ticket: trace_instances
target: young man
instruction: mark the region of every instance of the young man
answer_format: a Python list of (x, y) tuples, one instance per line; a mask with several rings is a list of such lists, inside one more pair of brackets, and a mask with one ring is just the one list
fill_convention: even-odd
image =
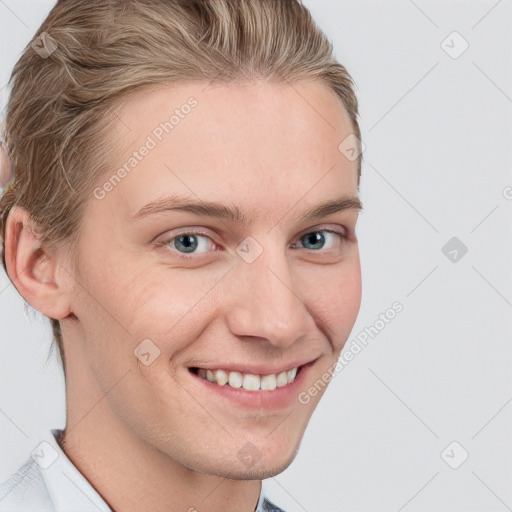
[[(358, 194), (361, 165), (356, 100), (348, 73), (332, 56), (332, 49), (299, 1), (291, 0), (102, 1), (59, 2), (38, 32), (38, 42), (27, 49), (14, 70), (5, 134), (17, 176), (0, 201), (5, 248), (4, 266), (25, 301), (51, 319), (65, 366), (67, 426), (44, 433), (27, 463), (0, 488), (0, 510), (247, 511), (279, 510), (265, 494), (261, 481), (280, 473), (293, 461), (310, 418), (326, 388), (323, 384), (307, 403), (297, 397), (319, 383), (327, 383), (360, 309), (361, 281), (356, 224), (361, 205)], [(37, 71), (44, 83), (29, 82)]]

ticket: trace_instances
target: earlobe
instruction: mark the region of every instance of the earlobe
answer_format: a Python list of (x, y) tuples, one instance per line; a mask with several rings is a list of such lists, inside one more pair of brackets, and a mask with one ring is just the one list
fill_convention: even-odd
[(5, 231), (5, 257), (8, 275), (16, 288), (25, 300), (34, 308), (50, 318), (61, 319), (67, 317), (71, 312), (70, 308), (69, 291), (65, 281), (58, 272), (58, 255), (50, 254), (41, 246), (40, 238), (35, 225), (27, 211), (22, 207), (14, 206), (8, 215)]

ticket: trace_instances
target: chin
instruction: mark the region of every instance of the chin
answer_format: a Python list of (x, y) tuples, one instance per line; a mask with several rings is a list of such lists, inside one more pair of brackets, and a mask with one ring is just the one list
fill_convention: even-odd
[[(190, 458), (190, 452), (173, 453), (172, 457), (183, 466), (194, 472), (216, 476), (233, 480), (263, 480), (280, 474), (292, 463), (298, 453), (301, 437), (294, 445), (290, 444), (290, 439), (285, 442), (281, 439), (271, 443), (267, 442), (259, 451), (254, 444), (243, 439), (230, 447), (225, 449), (220, 448), (213, 452), (203, 449), (201, 455), (196, 454)], [(264, 440), (260, 438), (259, 446), (264, 445)]]
[[(222, 463), (220, 458), (213, 456), (208, 473), (218, 476), (235, 480), (261, 480), (273, 477), (281, 473), (290, 466), (297, 454), (300, 444), (300, 439), (293, 445), (289, 444), (290, 440), (288, 438), (288, 442), (281, 440), (277, 440), (273, 443), (267, 443), (263, 449), (259, 450), (250, 442), (237, 449), (233, 457), (233, 452), (229, 455), (227, 460)], [(259, 440), (259, 446), (264, 445), (264, 440)]]
[(269, 460), (264, 463), (260, 461), (253, 466), (245, 468), (240, 464), (234, 464), (230, 467), (213, 462), (211, 467), (199, 472), (233, 480), (263, 480), (278, 475), (288, 468), (295, 458), (297, 453), (295, 450), (292, 454), (287, 457), (276, 460)]

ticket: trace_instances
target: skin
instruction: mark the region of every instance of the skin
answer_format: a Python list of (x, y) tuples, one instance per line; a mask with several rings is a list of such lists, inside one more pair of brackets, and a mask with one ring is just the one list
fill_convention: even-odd
[[(333, 198), (357, 196), (357, 167), (337, 150), (340, 143), (352, 130), (347, 114), (332, 91), (320, 83), (272, 84), (261, 83), (246, 85), (193, 85), (165, 87), (131, 96), (118, 113), (120, 120), (107, 138), (120, 152), (106, 175), (107, 180), (172, 112), (193, 95), (199, 103), (104, 199), (89, 198), (78, 247), (78, 259), (70, 260), (65, 248), (41, 253), (27, 213), (19, 207), (12, 210), (7, 226), (6, 245), (8, 272), (24, 299), (46, 316), (61, 319), (66, 357), (67, 417), (64, 451), (112, 508), (118, 511), (143, 510), (254, 511), (262, 479), (281, 473), (294, 459), (309, 420), (326, 387), (304, 405), (295, 399), (282, 409), (244, 408), (204, 392), (188, 371), (189, 366), (227, 361), (272, 364), (317, 359), (299, 391), (305, 391), (335, 364), (356, 320), (361, 300), (361, 271), (356, 233), (357, 209), (342, 210), (314, 221), (299, 221), (302, 211)], [(129, 219), (145, 205), (167, 193), (239, 206), (252, 220), (249, 226), (179, 211), (155, 214), (135, 223)], [(199, 246), (191, 260), (184, 260), (173, 243), (156, 247), (153, 243), (188, 233), (191, 227), (200, 228), (211, 238), (198, 237)], [(134, 356), (134, 349), (148, 337), (160, 349), (160, 355), (147, 367)], [(235, 250), (248, 235), (257, 240), (264, 252), (249, 265)], [(260, 460), (250, 468), (242, 463), (236, 453), (249, 441), (259, 452)], [(303, 235), (320, 232), (325, 235), (325, 248), (310, 248)], [(347, 241), (324, 231), (328, 229), (347, 233)]]

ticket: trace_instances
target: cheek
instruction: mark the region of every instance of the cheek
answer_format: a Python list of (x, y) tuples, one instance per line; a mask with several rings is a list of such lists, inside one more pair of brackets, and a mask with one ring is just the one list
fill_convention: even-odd
[(359, 258), (356, 264), (353, 265), (345, 271), (341, 275), (337, 285), (336, 293), (339, 299), (338, 304), (340, 309), (340, 313), (347, 322), (355, 322), (357, 316), (359, 312), (361, 302), (362, 290), (360, 264), (359, 266)]
[(341, 350), (351, 332), (360, 310), (362, 290), (361, 281), (361, 271), (358, 257), (337, 266), (320, 268), (316, 277), (317, 281), (317, 292), (314, 297), (309, 297), (309, 308), (315, 312), (315, 317), (320, 319), (326, 326), (332, 342), (336, 349)]
[(173, 366), (163, 362), (171, 360), (178, 361), (186, 348), (199, 337), (211, 313), (211, 291), (222, 278), (222, 273), (198, 269), (190, 270), (166, 267), (162, 266), (152, 270), (139, 262), (130, 266), (130, 272), (117, 275), (116, 283), (97, 283), (103, 290), (103, 300), (111, 304), (112, 318), (106, 318), (112, 335), (108, 342), (118, 346), (114, 349), (117, 357), (134, 361), (134, 352), (144, 340), (152, 340), (148, 347), (157, 346), (155, 350), (159, 355), (156, 367), (161, 363), (166, 367)]

